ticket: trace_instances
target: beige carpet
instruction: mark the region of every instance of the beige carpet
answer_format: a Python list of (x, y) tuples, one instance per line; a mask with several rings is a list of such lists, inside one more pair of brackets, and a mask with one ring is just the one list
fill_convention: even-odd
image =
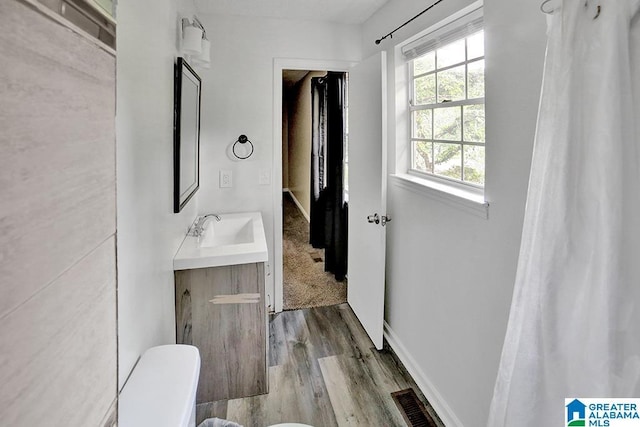
[(337, 282), (333, 275), (324, 271), (324, 249), (314, 249), (309, 243), (309, 224), (293, 201), (289, 193), (283, 193), (283, 212), (284, 222), (283, 226), (284, 280), (284, 309), (289, 310), (338, 304), (346, 302), (347, 290), (347, 282)]

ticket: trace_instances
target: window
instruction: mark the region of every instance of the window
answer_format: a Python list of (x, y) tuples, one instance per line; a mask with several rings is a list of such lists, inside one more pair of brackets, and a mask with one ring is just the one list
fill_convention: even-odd
[(410, 149), (411, 155), (409, 173), (452, 181), (479, 188), (484, 188), (485, 170), (484, 50), (484, 34), (482, 27), (481, 11), (477, 10), (474, 14), (454, 22), (438, 32), (427, 35), (403, 48), (402, 53), (408, 61), (409, 78)]

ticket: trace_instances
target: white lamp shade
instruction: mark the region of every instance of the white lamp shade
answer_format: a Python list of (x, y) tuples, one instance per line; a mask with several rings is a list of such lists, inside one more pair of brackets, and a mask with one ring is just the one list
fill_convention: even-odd
[(201, 53), (192, 57), (192, 61), (197, 65), (203, 68), (210, 68), (210, 58), (211, 44), (209, 40), (203, 38), (201, 44)]
[(210, 58), (211, 42), (208, 40), (203, 38), (202, 41), (201, 46), (202, 50), (200, 56), (199, 54), (199, 59), (203, 62), (209, 63), (210, 62)]
[(202, 40), (203, 32), (200, 28), (193, 26), (186, 26), (183, 31), (182, 50), (182, 54), (195, 55), (200, 54), (202, 50)]

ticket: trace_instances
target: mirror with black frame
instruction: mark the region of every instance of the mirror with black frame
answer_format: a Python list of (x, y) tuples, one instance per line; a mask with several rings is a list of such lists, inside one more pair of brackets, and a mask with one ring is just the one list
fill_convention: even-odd
[(174, 212), (179, 213), (197, 191), (199, 187), (200, 106), (201, 102), (201, 79), (183, 58), (178, 58), (175, 67), (174, 90)]

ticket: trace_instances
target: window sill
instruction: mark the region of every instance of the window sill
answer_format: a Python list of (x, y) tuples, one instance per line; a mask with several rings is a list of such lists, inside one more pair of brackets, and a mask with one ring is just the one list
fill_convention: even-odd
[(484, 200), (484, 196), (480, 194), (444, 184), (431, 181), (430, 180), (406, 174), (391, 174), (391, 181), (394, 185), (425, 197), (432, 199), (482, 218), (488, 219), (489, 215), (489, 203)]

